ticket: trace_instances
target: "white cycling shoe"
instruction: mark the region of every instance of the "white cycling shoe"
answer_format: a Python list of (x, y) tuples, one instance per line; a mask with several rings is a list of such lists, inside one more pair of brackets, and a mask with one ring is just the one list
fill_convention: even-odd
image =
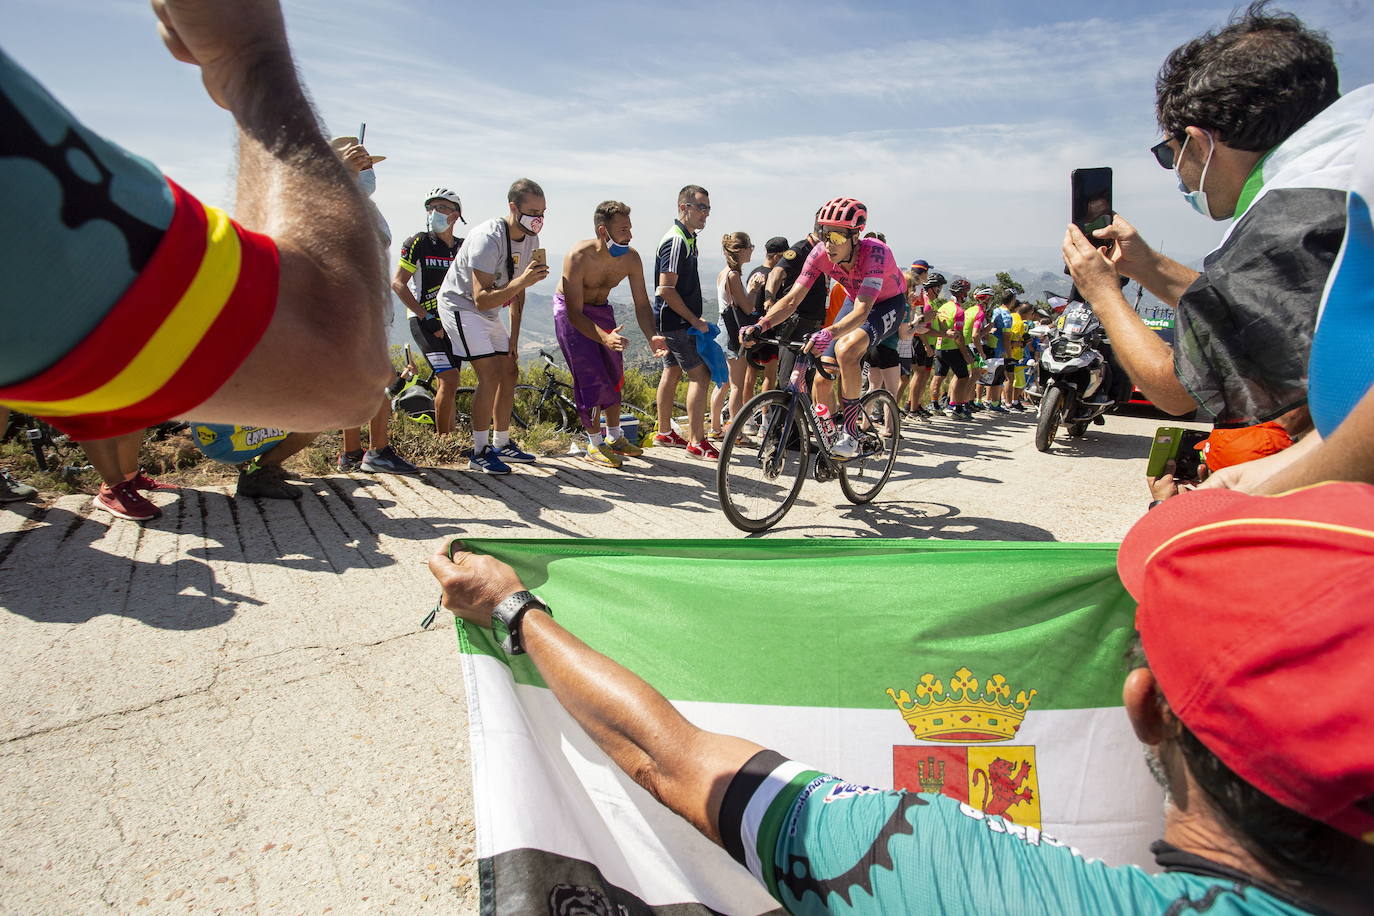
[(834, 458), (842, 460), (852, 459), (858, 455), (860, 450), (858, 440), (846, 433), (842, 432), (831, 445), (829, 449), (830, 455)]

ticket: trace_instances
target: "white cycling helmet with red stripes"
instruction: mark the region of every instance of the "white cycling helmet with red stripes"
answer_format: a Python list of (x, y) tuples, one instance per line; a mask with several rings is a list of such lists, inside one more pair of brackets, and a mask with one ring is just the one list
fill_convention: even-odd
[(820, 227), (831, 227), (844, 230), (855, 231), (861, 230), (866, 226), (868, 212), (864, 203), (852, 198), (842, 197), (833, 199), (822, 206), (817, 212), (816, 225)]

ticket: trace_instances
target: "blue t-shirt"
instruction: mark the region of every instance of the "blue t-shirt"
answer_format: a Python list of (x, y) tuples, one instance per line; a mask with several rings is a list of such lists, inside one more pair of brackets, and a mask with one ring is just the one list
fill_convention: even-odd
[(1006, 332), (1014, 326), (1013, 317), (1009, 309), (1003, 306), (999, 306), (992, 313), (992, 324), (996, 328), (995, 343), (996, 348), (995, 357), (1007, 358), (1010, 354), (1008, 346), (1009, 336)]
[(796, 914), (984, 914), (1064, 916), (1116, 916), (1204, 912), (1210, 916), (1299, 916), (1308, 910), (1235, 872), (1159, 843), (1154, 851), (1171, 871), (1152, 875), (1135, 866), (1112, 867), (1092, 859), (1033, 827), (1017, 825), (943, 796), (853, 785), (765, 750), (744, 765), (726, 790), (718, 823), (724, 847), (765, 886), (788, 912)]

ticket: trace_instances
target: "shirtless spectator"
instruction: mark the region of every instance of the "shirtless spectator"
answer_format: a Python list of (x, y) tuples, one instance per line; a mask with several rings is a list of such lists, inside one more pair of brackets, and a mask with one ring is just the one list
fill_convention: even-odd
[[(586, 459), (597, 465), (620, 468), (624, 458), (643, 455), (643, 449), (628, 440), (620, 426), (624, 352), (628, 342), (609, 302), (609, 293), (628, 277), (638, 323), (655, 356), (662, 357), (667, 350), (662, 337), (656, 334), (640, 256), (630, 245), (632, 230), (629, 206), (610, 199), (597, 205), (593, 217), (596, 237), (577, 243), (565, 257), (561, 277), (553, 302), (555, 331), (563, 354), (572, 375), (574, 398), (580, 422), (589, 439)], [(601, 418), (605, 421), (606, 434), (601, 433)]]

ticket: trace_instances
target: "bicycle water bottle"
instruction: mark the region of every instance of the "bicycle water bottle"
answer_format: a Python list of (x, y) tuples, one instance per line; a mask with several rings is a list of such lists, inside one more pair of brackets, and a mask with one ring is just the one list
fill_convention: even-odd
[(824, 403), (818, 403), (814, 405), (814, 411), (819, 426), (827, 444), (834, 441), (836, 429), (828, 405)]

